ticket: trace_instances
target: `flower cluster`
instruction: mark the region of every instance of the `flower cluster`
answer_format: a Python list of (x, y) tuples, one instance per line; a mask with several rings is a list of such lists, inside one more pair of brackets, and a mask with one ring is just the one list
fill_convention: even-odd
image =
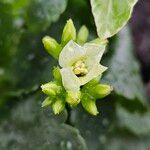
[(42, 40), (45, 48), (49, 54), (58, 60), (60, 67), (55, 67), (53, 71), (54, 80), (41, 86), (42, 90), (48, 97), (43, 101), (42, 106), (43, 107), (51, 105), (53, 110), (55, 114), (59, 114), (60, 112), (64, 110), (66, 103), (72, 107), (77, 106), (80, 102), (86, 111), (93, 115), (97, 115), (98, 111), (96, 105), (96, 99), (104, 98), (106, 96), (112, 91), (112, 87), (108, 85), (100, 84), (99, 85), (99, 81), (101, 77), (103, 72), (107, 70), (107, 68), (99, 63), (104, 53), (107, 41), (105, 40), (101, 41), (99, 38), (90, 42), (86, 43), (89, 33), (89, 32), (85, 25), (81, 27), (77, 35), (76, 34), (76, 30), (73, 23), (71, 19), (69, 19), (66, 24), (63, 31), (62, 36), (61, 42), (60, 44), (54, 39), (46, 35)]

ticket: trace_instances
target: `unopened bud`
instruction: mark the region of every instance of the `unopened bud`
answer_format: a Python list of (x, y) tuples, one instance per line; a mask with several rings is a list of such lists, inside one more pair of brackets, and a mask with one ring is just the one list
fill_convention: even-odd
[(43, 93), (44, 93), (50, 96), (56, 96), (56, 94), (59, 94), (61, 90), (61, 86), (59, 86), (52, 82), (48, 82), (50, 83), (47, 83), (41, 86)]
[(95, 87), (95, 90), (94, 88), (96, 98), (103, 98), (108, 95), (110, 94), (113, 89), (113, 87), (109, 85), (99, 84)]
[(89, 32), (86, 26), (84, 24), (80, 29), (77, 36), (77, 43), (81, 44), (81, 45), (85, 43), (86, 42), (89, 35)]
[(93, 115), (97, 115), (98, 113), (97, 106), (96, 108), (96, 103), (95, 99), (90, 96), (85, 94), (82, 98), (81, 102), (82, 104), (82, 105), (86, 111)]
[(67, 44), (70, 40), (74, 40), (75, 42), (76, 38), (76, 30), (72, 20), (70, 19), (69, 19), (66, 24), (63, 30), (62, 37), (61, 41), (63, 46)]
[(49, 106), (52, 102), (53, 101), (52, 98), (48, 97), (42, 102), (42, 107), (44, 107)]
[(44, 45), (44, 47), (50, 55), (51, 55), (55, 58), (57, 59), (59, 56), (60, 50), (61, 52), (61, 47), (54, 38), (48, 37), (50, 36), (45, 36), (42, 40), (42, 41)]
[(54, 114), (58, 114), (64, 110), (65, 104), (64, 100), (62, 99), (58, 99), (53, 103), (52, 108), (54, 112)]
[(81, 94), (81, 92), (80, 91), (76, 92), (71, 91), (67, 91), (66, 100), (66, 101), (70, 106), (75, 107), (78, 103), (79, 105)]

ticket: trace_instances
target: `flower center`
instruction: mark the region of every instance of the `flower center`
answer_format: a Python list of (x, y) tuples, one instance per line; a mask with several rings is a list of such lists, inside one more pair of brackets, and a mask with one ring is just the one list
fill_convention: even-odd
[(88, 70), (84, 62), (85, 61), (80, 60), (76, 62), (73, 66), (73, 72), (74, 72), (76, 76), (81, 77), (87, 74), (88, 72)]

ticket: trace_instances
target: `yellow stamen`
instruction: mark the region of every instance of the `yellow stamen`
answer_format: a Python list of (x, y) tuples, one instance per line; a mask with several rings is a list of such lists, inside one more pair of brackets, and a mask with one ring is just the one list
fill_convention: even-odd
[(76, 62), (73, 67), (73, 71), (75, 74), (75, 75), (79, 76), (83, 76), (87, 74), (88, 72), (88, 70), (84, 62), (80, 60)]

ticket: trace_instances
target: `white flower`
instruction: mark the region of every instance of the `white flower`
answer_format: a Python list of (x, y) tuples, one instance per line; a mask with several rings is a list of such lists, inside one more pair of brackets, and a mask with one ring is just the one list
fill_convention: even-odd
[(75, 92), (80, 90), (80, 86), (81, 86), (87, 83), (94, 78), (102, 74), (107, 68), (99, 64), (100, 61), (105, 49), (105, 46), (103, 45), (99, 45), (91, 43), (88, 43), (82, 46), (82, 47), (73, 41), (72, 40), (68, 42), (61, 52), (59, 56), (59, 63), (62, 68), (60, 71), (61, 72), (63, 85), (67, 91), (75, 91)]

